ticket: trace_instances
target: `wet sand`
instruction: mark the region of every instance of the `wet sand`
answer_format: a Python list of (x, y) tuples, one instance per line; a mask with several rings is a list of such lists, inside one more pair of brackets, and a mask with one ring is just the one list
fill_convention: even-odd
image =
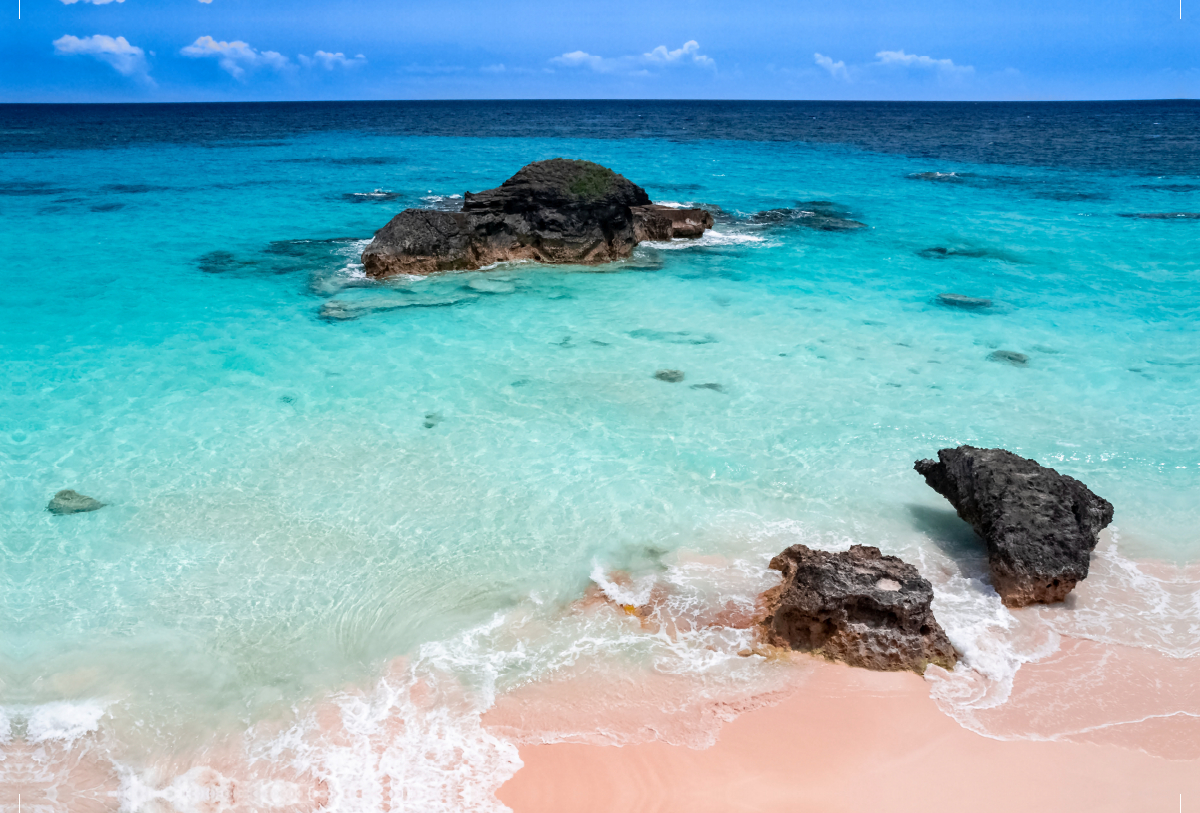
[(804, 681), (780, 703), (748, 711), (721, 728), (715, 745), (701, 750), (654, 741), (620, 747), (569, 743), (526, 744), (519, 751), (525, 766), (496, 793), (516, 813), (650, 811), (690, 813), (793, 810), (838, 813), (927, 811), (947, 807), (982, 813), (1030, 810), (1100, 813), (1200, 811), (1200, 760), (1173, 760), (1114, 745), (1061, 741), (1000, 741), (966, 730), (937, 709), (924, 679), (912, 674), (882, 674), (814, 661), (804, 667)]

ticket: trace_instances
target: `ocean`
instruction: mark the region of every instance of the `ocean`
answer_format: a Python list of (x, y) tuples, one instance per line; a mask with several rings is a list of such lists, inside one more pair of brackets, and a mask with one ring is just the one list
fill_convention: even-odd
[[(1174, 758), (1197, 758), (1200, 654), (1200, 341), (1200, 102), (1115, 103), (507, 102), (0, 106), (0, 362), (0, 789), (0, 810), (70, 811), (503, 811), (492, 792), (519, 767), (518, 741), (710, 743), (719, 723), (706, 708), (766, 695), (790, 681), (789, 664), (746, 652), (756, 595), (776, 581), (769, 558), (797, 541), (832, 550), (865, 543), (912, 561), (935, 586), (934, 612), (965, 659), (955, 672), (926, 676), (942, 711), (987, 737), (1108, 741)], [(596, 268), (519, 264), (417, 280), (367, 281), (357, 257), (374, 232), (405, 207), (457, 208), (464, 192), (494, 188), (528, 162), (555, 157), (588, 158), (622, 173), (660, 202), (710, 207), (717, 226), (699, 240), (641, 244), (629, 260)], [(1004, 447), (1080, 479), (1117, 508), (1086, 580), (1061, 607), (1008, 611), (990, 586), (981, 544), (911, 465), (960, 443)], [(567, 729), (530, 701), (521, 729), (487, 725), (488, 710), (549, 687), (594, 710), (595, 726)], [(100, 511), (58, 517), (45, 504), (62, 488), (105, 502)], [(991, 300), (976, 310), (945, 305), (944, 292)], [(678, 384), (656, 379), (658, 369), (682, 370)], [(647, 620), (623, 610), (654, 601)], [(851, 219), (865, 229), (813, 228)]]

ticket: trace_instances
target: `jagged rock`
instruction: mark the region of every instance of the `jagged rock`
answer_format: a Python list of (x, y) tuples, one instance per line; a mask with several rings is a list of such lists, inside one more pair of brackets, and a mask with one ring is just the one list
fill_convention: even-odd
[(693, 238), (702, 236), (705, 230), (713, 227), (713, 215), (702, 209), (683, 209), (652, 204), (644, 206), (631, 207), (636, 241), (662, 241), (677, 238)]
[(1005, 604), (1011, 607), (1062, 601), (1077, 583), (1088, 576), (1090, 556), (1097, 543), (1098, 533), (1113, 520), (1113, 506), (1075, 479), (1002, 449), (980, 449), (966, 445), (938, 451), (938, 460), (919, 460), (914, 466), (932, 488), (950, 501), (961, 518), (971, 524), (987, 545), (992, 582)]
[(965, 309), (977, 309), (988, 308), (994, 303), (989, 299), (965, 296), (965, 295), (950, 293), (943, 293), (938, 295), (937, 300), (938, 304), (953, 307)]
[(47, 510), (52, 513), (61, 515), (94, 511), (102, 508), (105, 504), (94, 499), (71, 490), (62, 490), (57, 492), (47, 506)]
[(710, 216), (697, 210), (674, 210), (653, 205), (644, 189), (609, 169), (588, 161), (553, 159), (529, 164), (497, 188), (475, 194), (465, 193), (461, 212), (407, 209), (378, 231), (361, 256), (366, 274), (374, 279), (400, 274), (426, 274), (450, 270), (473, 270), (499, 262), (525, 260), (553, 263), (604, 263), (627, 257), (645, 233), (665, 234), (669, 225), (670, 237), (699, 234), (713, 222)]
[(682, 371), (671, 369), (661, 369), (656, 372), (654, 377), (658, 380), (670, 383), (679, 383), (684, 380), (685, 375)]
[(988, 359), (992, 361), (1006, 363), (1016, 366), (1026, 366), (1029, 360), (1027, 355), (1015, 351), (1003, 350), (997, 350), (989, 354)]
[(959, 656), (931, 611), (932, 586), (913, 566), (894, 556), (885, 556), (875, 547), (855, 545), (845, 552), (829, 554), (797, 543), (772, 559), (769, 567), (783, 573), (783, 582), (762, 595), (767, 613), (762, 625), (767, 642), (845, 662), (851, 665), (881, 671), (914, 671), (921, 675), (930, 663), (952, 669)]

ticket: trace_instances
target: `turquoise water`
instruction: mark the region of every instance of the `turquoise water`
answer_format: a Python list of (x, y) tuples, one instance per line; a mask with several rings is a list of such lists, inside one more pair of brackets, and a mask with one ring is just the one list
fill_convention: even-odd
[[(918, 562), (938, 589), (937, 613), (976, 671), (1001, 684), (1064, 633), (1190, 659), (1200, 654), (1200, 611), (1190, 574), (1200, 557), (1197, 396), (1200, 220), (1126, 218), (1118, 214), (1200, 211), (1197, 177), (913, 158), (840, 145), (730, 140), (430, 137), (330, 131), (227, 144), (157, 143), (11, 154), (0, 167), (2, 412), (0, 687), (13, 742), (93, 741), (122, 777), (125, 809), (150, 809), (147, 793), (171, 779), (146, 767), (167, 753), (184, 762), (227, 735), (303, 722), (307, 708), (355, 687), (440, 680), (436, 703), (404, 711), (411, 731), (393, 742), (374, 729), (364, 742), (401, 760), (451, 729), (479, 745), (479, 757), (445, 756), (438, 771), (465, 759), (466, 792), (402, 809), (489, 809), (486, 790), (513, 765), (511, 745), (478, 729), (477, 715), (498, 695), (580, 663), (630, 663), (694, 678), (712, 690), (772, 676), (773, 665), (736, 656), (749, 632), (719, 625), (668, 638), (632, 631), (619, 612), (580, 619), (569, 608), (597, 583), (613, 598), (668, 584), (682, 613), (753, 604), (771, 554), (798, 540), (829, 547), (870, 543)], [(370, 234), (405, 206), (454, 206), (454, 195), (496, 186), (525, 163), (558, 155), (599, 161), (645, 187), (654, 200), (721, 207), (716, 229), (700, 241), (642, 245), (628, 262), (592, 269), (517, 264), (469, 274), (368, 285), (356, 260)], [(1122, 596), (1121, 567), (1141, 567), (1167, 599), (1146, 606), (1109, 597), (1087, 630), (1047, 614), (1042, 631), (1025, 634), (991, 592), (970, 533), (911, 469), (914, 460), (959, 443), (1005, 447), (1079, 478), (1116, 505), (1116, 539), (1096, 587)], [(753, 225), (746, 215), (814, 200), (830, 200), (870, 228), (845, 233)], [(106, 502), (96, 513), (54, 517), (44, 505), (62, 487)], [(295, 770), (336, 777), (329, 753), (311, 745)], [(992, 299), (993, 308), (969, 312), (937, 304), (943, 291)], [(356, 309), (353, 321), (322, 319), (331, 301)], [(1021, 366), (988, 358), (997, 349), (1027, 355)], [(683, 370), (682, 384), (655, 380), (657, 369)], [(635, 582), (621, 589), (604, 574), (628, 570)], [(454, 723), (413, 723), (446, 712)]]

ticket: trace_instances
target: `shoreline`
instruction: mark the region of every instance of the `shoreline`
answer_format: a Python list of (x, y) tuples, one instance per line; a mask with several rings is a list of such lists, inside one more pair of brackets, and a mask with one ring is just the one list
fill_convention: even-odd
[(1200, 760), (1172, 760), (1117, 746), (1065, 741), (997, 740), (974, 734), (939, 710), (924, 679), (911, 673), (879, 673), (808, 658), (803, 679), (780, 702), (747, 711), (719, 729), (715, 745), (700, 750), (656, 741), (619, 747), (571, 743), (532, 743), (519, 746), (523, 766), (495, 795), (515, 813), (549, 813), (629, 810), (705, 812), (805, 810), (853, 813), (875, 809), (915, 813), (946, 804), (966, 804), (971, 811), (1005, 813), (1036, 800), (1036, 809), (1099, 812), (1200, 810)]

